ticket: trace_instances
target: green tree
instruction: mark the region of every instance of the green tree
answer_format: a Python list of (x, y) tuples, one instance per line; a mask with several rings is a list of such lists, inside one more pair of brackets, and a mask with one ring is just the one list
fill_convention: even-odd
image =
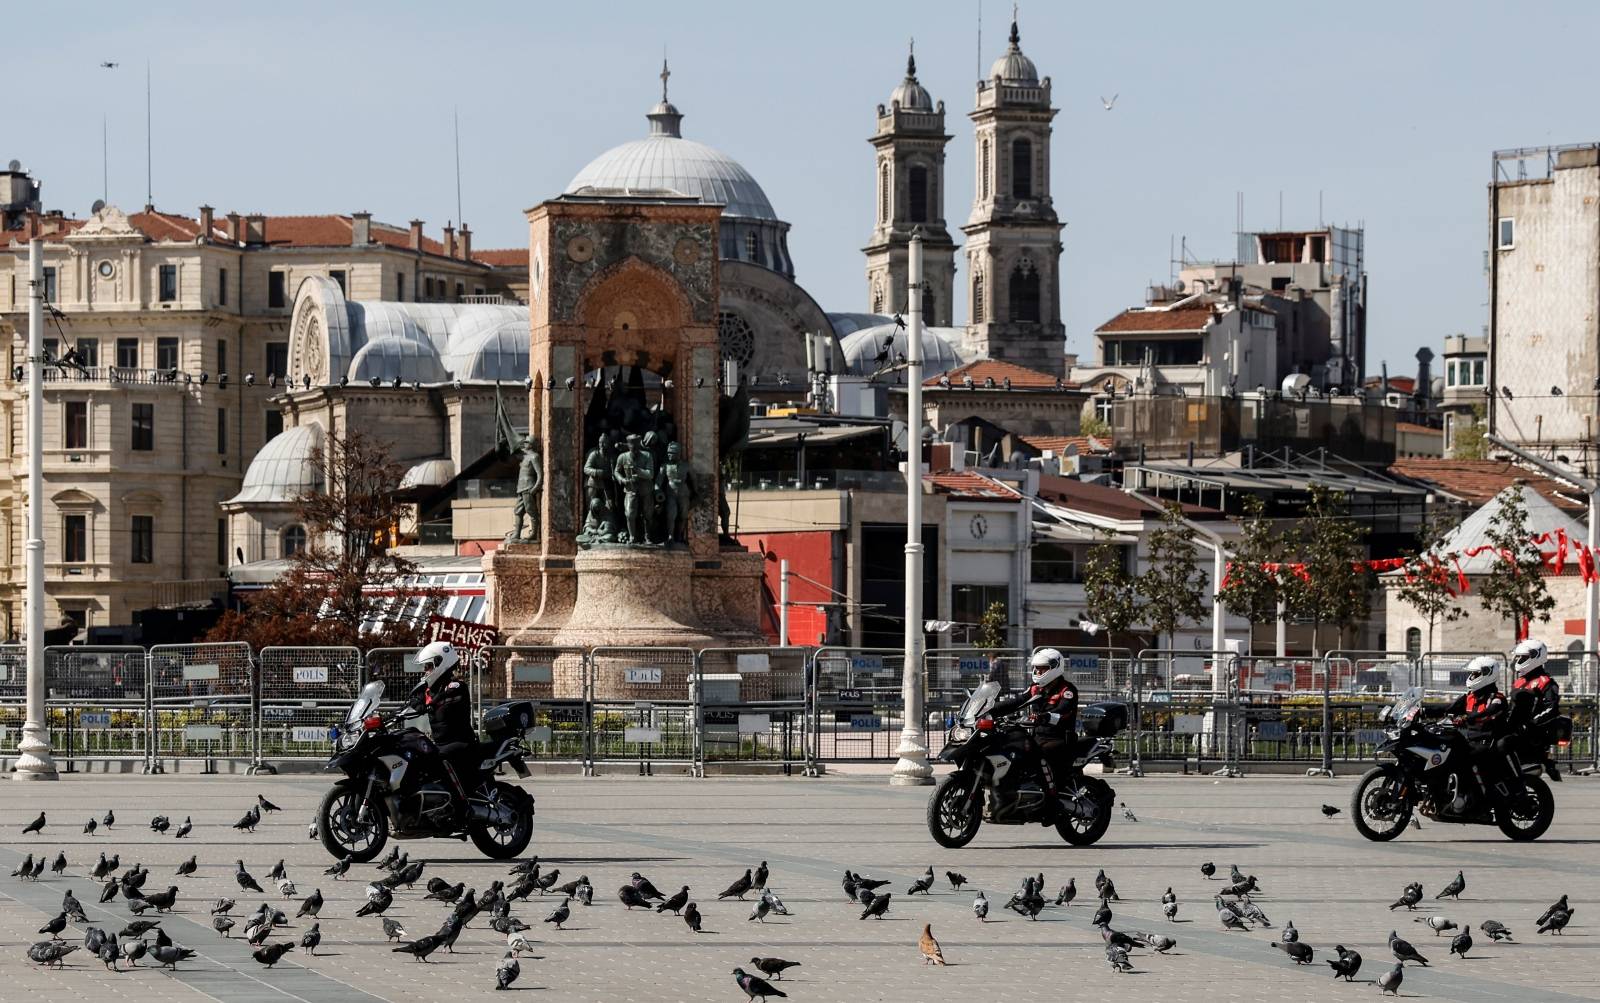
[(1008, 617), (1005, 603), (997, 601), (991, 603), (981, 616), (978, 625), (976, 647), (983, 649), (999, 649), (1007, 646), (1008, 624)]
[(1108, 444), (1112, 438), (1112, 429), (1108, 422), (1094, 414), (1085, 414), (1080, 420), (1080, 434), (1087, 436), (1092, 436)]
[(1296, 548), (1294, 530), (1281, 530), (1266, 517), (1264, 502), (1257, 496), (1245, 496), (1243, 517), (1239, 522), (1241, 534), (1235, 546), (1224, 584), (1218, 594), (1230, 611), (1245, 618), (1252, 624), (1275, 623), (1278, 617), (1279, 600), (1283, 593), (1278, 573), (1266, 566), (1282, 564)]
[(1530, 535), (1523, 485), (1517, 483), (1496, 497), (1500, 504), (1486, 531), (1486, 539), (1500, 557), (1477, 587), (1480, 601), (1485, 609), (1512, 622), (1514, 641), (1522, 638), (1525, 623), (1537, 620), (1547, 622), (1555, 605), (1544, 578), (1544, 563), (1542, 555)]
[(1144, 620), (1168, 648), (1174, 647), (1175, 632), (1184, 624), (1197, 621), (1203, 615), (1206, 576), (1197, 564), (1193, 529), (1182, 519), (1180, 506), (1173, 502), (1164, 508), (1161, 526), (1149, 534), (1147, 542), (1148, 566), (1137, 582), (1137, 592), (1144, 602)]
[(1128, 571), (1124, 545), (1106, 541), (1092, 546), (1087, 556), (1084, 574), (1084, 588), (1087, 618), (1105, 631), (1108, 644), (1116, 643), (1113, 639), (1128, 632), (1140, 618), (1140, 605), (1136, 586)]
[(1488, 457), (1488, 444), (1486, 438), (1486, 407), (1482, 404), (1473, 404), (1472, 409), (1472, 422), (1457, 421), (1453, 428), (1451, 458), (1461, 460), (1480, 460)]
[(1440, 508), (1425, 524), (1418, 549), (1403, 553), (1406, 564), (1402, 567), (1403, 582), (1397, 589), (1397, 597), (1419, 614), (1428, 625), (1426, 650), (1434, 650), (1435, 630), (1438, 624), (1455, 622), (1468, 615), (1455, 592), (1456, 581), (1453, 567), (1460, 554), (1444, 545), (1458, 523)]
[(1341, 640), (1346, 626), (1365, 619), (1370, 613), (1372, 574), (1366, 567), (1363, 541), (1365, 530), (1350, 519), (1344, 495), (1315, 484), (1298, 533), (1298, 559), (1304, 566), (1304, 574), (1289, 573), (1283, 577), (1287, 611), (1297, 619), (1313, 623), (1312, 656), (1320, 655), (1320, 631), (1323, 624), (1336, 624)]

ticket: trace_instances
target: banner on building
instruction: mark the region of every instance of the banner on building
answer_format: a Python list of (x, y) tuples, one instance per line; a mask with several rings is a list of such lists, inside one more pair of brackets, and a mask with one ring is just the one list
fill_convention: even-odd
[(457, 649), (463, 666), (478, 670), (489, 669), (490, 649), (498, 643), (498, 630), (493, 624), (480, 624), (454, 618), (432, 615), (425, 626), (426, 636), (429, 641), (447, 641)]

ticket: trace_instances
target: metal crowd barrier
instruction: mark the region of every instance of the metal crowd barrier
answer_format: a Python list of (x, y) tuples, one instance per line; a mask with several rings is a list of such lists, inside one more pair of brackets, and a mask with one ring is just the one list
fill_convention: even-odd
[(148, 746), (147, 767), (151, 772), (162, 772), (161, 759), (201, 759), (204, 772), (213, 772), (218, 759), (254, 760), (255, 680), (251, 649), (242, 642), (156, 646), (150, 649), (148, 660), (152, 736)]
[(700, 732), (698, 772), (703, 775), (705, 763), (761, 763), (781, 767), (786, 774), (798, 766), (805, 773), (813, 772), (815, 761), (809, 726), (809, 678), (811, 667), (810, 649), (802, 647), (749, 647), (741, 648), (705, 648), (696, 655), (700, 683), (698, 725)]
[[(813, 740), (817, 758), (824, 761), (876, 761), (894, 758), (903, 726), (902, 676), (905, 662), (903, 649), (824, 647), (812, 654), (813, 681), (812, 704)], [(929, 740), (942, 743), (942, 736)]]
[(698, 776), (700, 765), (698, 710), (709, 689), (712, 703), (737, 702), (741, 679), (707, 681), (700, 676), (695, 652), (692, 648), (612, 646), (592, 648), (588, 657), (591, 728), (591, 764), (636, 764), (640, 775), (652, 775), (654, 763), (682, 765)]
[(265, 760), (325, 760), (330, 752), (332, 731), (341, 724), (362, 683), (362, 656), (356, 647), (266, 647), (258, 654), (258, 692), (253, 770), (263, 772), (273, 771)]
[(474, 693), (481, 706), (487, 709), (509, 701), (528, 700), (534, 704), (534, 725), (527, 738), (533, 761), (578, 765), (586, 775), (592, 771), (592, 724), (587, 653), (579, 647), (521, 647), (499, 646), (488, 649), (487, 656), (478, 669)]
[(111, 646), (52, 646), (44, 648), (48, 717), (51, 723), (52, 747), (68, 773), (81, 761), (147, 758), (150, 718), (146, 652), (140, 647)]

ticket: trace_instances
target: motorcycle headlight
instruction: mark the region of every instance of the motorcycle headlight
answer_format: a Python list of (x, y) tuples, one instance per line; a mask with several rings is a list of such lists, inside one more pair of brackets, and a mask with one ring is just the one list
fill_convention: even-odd
[(336, 746), (339, 751), (347, 751), (354, 748), (360, 741), (362, 736), (362, 732), (359, 727), (346, 731), (341, 731), (337, 740)]
[(965, 726), (956, 726), (950, 730), (949, 737), (949, 741), (954, 742), (964, 742), (970, 740), (973, 734), (973, 729)]

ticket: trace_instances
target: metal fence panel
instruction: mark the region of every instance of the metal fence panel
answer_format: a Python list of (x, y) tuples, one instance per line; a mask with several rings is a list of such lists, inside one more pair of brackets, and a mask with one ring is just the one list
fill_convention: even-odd
[(46, 708), (53, 732), (60, 732), (61, 738), (52, 737), (52, 747), (70, 772), (76, 760), (146, 758), (149, 750), (149, 700), (146, 653), (143, 648), (124, 646), (49, 646), (45, 650)]
[(489, 708), (509, 701), (526, 700), (534, 703), (534, 725), (527, 735), (532, 760), (553, 763), (577, 763), (589, 770), (591, 755), (591, 713), (586, 650), (574, 647), (496, 646), (488, 650), (474, 689), (480, 708)]
[(650, 773), (653, 763), (685, 764), (694, 772), (699, 762), (697, 716), (705, 687), (697, 672), (698, 661), (693, 649), (669, 647), (596, 647), (590, 652), (588, 664), (592, 713), (590, 733), (591, 763), (637, 764), (641, 775)]
[(256, 748), (256, 765), (265, 760), (323, 760), (332, 752), (331, 731), (342, 722), (361, 685), (362, 661), (360, 650), (353, 647), (264, 647), (257, 656), (259, 681)]
[(362, 684), (377, 681), (385, 683), (384, 705), (402, 703), (421, 679), (421, 669), (415, 658), (417, 648), (375, 648), (366, 652), (362, 661)]
[[(903, 649), (823, 647), (813, 654), (814, 695), (813, 706), (813, 740), (816, 757), (825, 761), (893, 761), (903, 726)], [(934, 716), (943, 718), (947, 713), (948, 694), (929, 693), (926, 708)], [(943, 749), (943, 730), (929, 729), (930, 756)]]
[(800, 647), (747, 647), (743, 648), (709, 648), (698, 651), (698, 676), (701, 682), (699, 715), (701, 770), (706, 762), (759, 762), (785, 766), (786, 771), (797, 765), (808, 769), (814, 761), (808, 726), (811, 649)]
[(924, 683), (931, 690), (955, 690), (974, 689), (990, 678), (997, 678), (1008, 689), (1013, 690), (1028, 686), (1028, 653), (1018, 649), (938, 648), (924, 651)]
[(249, 647), (241, 642), (155, 646), (148, 655), (152, 724), (151, 755), (156, 758), (205, 759), (255, 759), (254, 708), (254, 665)]

